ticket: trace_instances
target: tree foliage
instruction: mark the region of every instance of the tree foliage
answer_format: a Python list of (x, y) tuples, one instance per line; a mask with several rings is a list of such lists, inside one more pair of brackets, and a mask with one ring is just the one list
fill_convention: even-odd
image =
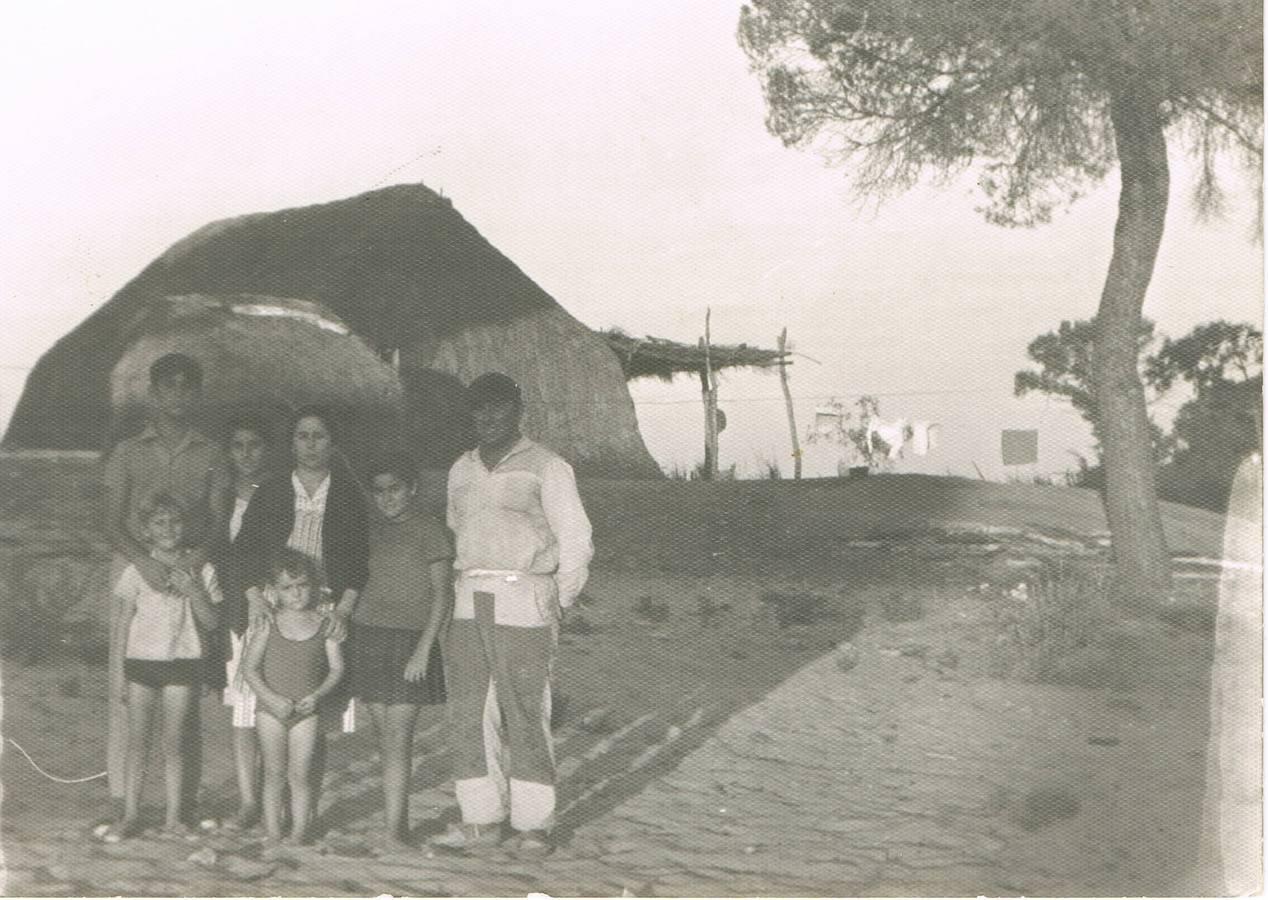
[(835, 162), (849, 161), (856, 190), (862, 195), (882, 197), (906, 190), (921, 180), (945, 181), (973, 168), (986, 201), (982, 209), (989, 221), (1026, 226), (1048, 221), (1054, 211), (1077, 199), (1106, 176), (1116, 160), (1110, 100), (1125, 91), (1144, 96), (1158, 106), (1166, 126), (1189, 145), (1200, 161), (1194, 196), (1202, 210), (1218, 211), (1224, 198), (1216, 174), (1217, 155), (1231, 150), (1251, 173), (1261, 173), (1263, 13), (1255, 0), (845, 0), (756, 0), (742, 10), (738, 39), (764, 81), (769, 129), (791, 147), (817, 144)]
[[(1099, 416), (1092, 380), (1091, 362), (1096, 335), (1096, 323), (1092, 320), (1061, 321), (1057, 330), (1037, 336), (1027, 347), (1027, 356), (1039, 367), (1016, 372), (1014, 378), (1014, 394), (1019, 397), (1034, 393), (1063, 397), (1091, 424), (1094, 434), (1099, 433)], [(1145, 318), (1140, 324), (1137, 336), (1137, 355), (1140, 359), (1154, 339), (1154, 324)]]
[(888, 447), (881, 449), (873, 444), (869, 426), (880, 419), (879, 399), (872, 395), (863, 395), (856, 398), (851, 409), (845, 402), (833, 397), (819, 409), (824, 414), (821, 421), (817, 411), (816, 422), (807, 428), (805, 439), (811, 444), (827, 441), (841, 445), (846, 453), (844, 462), (849, 465), (863, 465), (871, 468), (884, 470), (892, 465), (887, 455)]
[[(1179, 339), (1163, 337), (1157, 352), (1147, 352), (1155, 340), (1154, 323), (1143, 319), (1138, 335), (1138, 357), (1144, 380), (1158, 397), (1181, 385), (1188, 385), (1194, 394), (1179, 408), (1169, 434), (1150, 419), (1155, 460), (1168, 465), (1161, 492), (1165, 499), (1222, 510), (1230, 481), (1242, 458), (1262, 445), (1262, 332), (1250, 324), (1219, 320), (1201, 324)], [(1034, 338), (1026, 352), (1037, 367), (1015, 373), (1015, 395), (1037, 393), (1066, 398), (1090, 424), (1099, 441), (1099, 417), (1089, 369), (1096, 333), (1095, 321), (1063, 321), (1057, 329)], [(1098, 464), (1087, 469), (1082, 480), (1089, 486), (1099, 486), (1105, 474)]]
[(1244, 455), (1262, 447), (1262, 373), (1245, 380), (1216, 383), (1183, 405), (1177, 414), (1174, 427), (1182, 456), (1199, 455), (1229, 457), (1232, 463), (1239, 462)]
[(1161, 350), (1147, 361), (1147, 376), (1161, 387), (1184, 381), (1192, 388), (1193, 396), (1178, 410), (1174, 424), (1175, 453), (1172, 465), (1162, 473), (1161, 493), (1168, 498), (1221, 511), (1225, 508), (1232, 480), (1244, 456), (1262, 449), (1263, 421), (1262, 332), (1250, 325), (1218, 321), (1201, 325), (1177, 341), (1165, 341)]
[(1197, 326), (1187, 335), (1176, 340), (1166, 339), (1158, 352), (1150, 357), (1145, 372), (1146, 379), (1159, 390), (1167, 390), (1178, 380), (1186, 381), (1199, 396), (1222, 384), (1249, 379), (1263, 370), (1263, 333), (1252, 325), (1218, 320)]
[(1246, 380), (1217, 384), (1188, 401), (1177, 414), (1174, 426), (1174, 435), (1177, 448), (1172, 462), (1159, 472), (1159, 494), (1166, 499), (1223, 512), (1226, 508), (1233, 479), (1242, 460), (1252, 451), (1262, 452), (1263, 418), (1263, 377), (1259, 374)]

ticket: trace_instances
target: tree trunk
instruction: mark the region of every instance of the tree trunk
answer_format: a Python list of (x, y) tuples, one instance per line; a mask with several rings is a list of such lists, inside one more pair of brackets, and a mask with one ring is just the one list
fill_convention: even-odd
[(1130, 92), (1112, 97), (1110, 111), (1120, 165), (1121, 191), (1112, 255), (1097, 316), (1097, 334), (1093, 352), (1093, 377), (1098, 404), (1107, 486), (1105, 500), (1115, 559), (1114, 597), (1131, 603), (1151, 603), (1166, 598), (1171, 586), (1170, 558), (1166, 547), (1156, 489), (1155, 468), (1144, 390), (1137, 367), (1136, 337), (1144, 301), (1164, 229), (1169, 191), (1167, 148), (1159, 104), (1148, 96)]

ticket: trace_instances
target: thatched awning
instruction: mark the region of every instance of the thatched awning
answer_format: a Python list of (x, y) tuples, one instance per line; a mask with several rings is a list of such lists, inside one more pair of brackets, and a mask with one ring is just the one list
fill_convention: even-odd
[[(628, 335), (618, 328), (597, 332), (616, 353), (627, 381), (647, 377), (670, 381), (678, 374), (699, 374), (705, 371), (705, 352), (703, 347), (649, 336), (639, 338)], [(744, 344), (734, 345), (711, 345), (709, 352), (709, 363), (714, 370), (729, 368), (766, 368), (778, 366), (782, 358), (785, 362), (790, 353), (753, 347)]]

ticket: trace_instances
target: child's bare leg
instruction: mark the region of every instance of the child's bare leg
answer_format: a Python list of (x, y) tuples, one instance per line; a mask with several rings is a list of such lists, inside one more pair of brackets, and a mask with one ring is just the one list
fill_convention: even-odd
[(169, 829), (179, 828), (184, 810), (183, 799), (185, 791), (186, 753), (192, 739), (188, 732), (192, 726), (191, 714), (196, 688), (186, 685), (167, 685), (162, 689), (163, 713), (163, 750), (165, 759), (166, 825)]
[(259, 756), (257, 738), (255, 729), (234, 727), (233, 732), (233, 743), (237, 780), (240, 798), (240, 806), (236, 819), (237, 827), (246, 828), (253, 825), (258, 814), (257, 786), (259, 778)]
[(256, 729), (263, 762), (262, 808), (265, 828), (270, 842), (280, 842), (282, 835), (283, 796), (287, 778), (288, 733), (285, 725), (261, 708), (256, 714)]
[(129, 740), (129, 719), (127, 705), (114, 689), (115, 685), (126, 685), (124, 673), (124, 661), (126, 654), (126, 633), (120, 633), (117, 627), (118, 620), (123, 614), (124, 601), (112, 594), (109, 609), (110, 637), (108, 647), (107, 683), (109, 687), (107, 715), (107, 765), (109, 790), (117, 815), (123, 814), (127, 793), (127, 755)]
[(327, 746), (324, 737), (317, 741), (312, 762), (309, 783), (311, 791), (311, 798), (310, 805), (315, 813), (319, 806), (322, 794), (326, 769), (326, 756)]
[(160, 690), (135, 682), (129, 682), (127, 707), (128, 739), (125, 772), (124, 814), (118, 830), (121, 837), (126, 837), (136, 833), (139, 826), (139, 805), (147, 756), (147, 741)]
[(373, 719), (379, 735), (383, 767), (383, 784), (385, 815), (385, 848), (396, 850), (408, 848), (405, 839), (408, 834), (408, 784), (411, 772), (413, 740), (419, 707), (414, 704), (376, 704), (370, 704)]
[(313, 793), (311, 783), (313, 762), (321, 737), (318, 715), (311, 715), (291, 725), (288, 737), (288, 781), (291, 793), (292, 823), (291, 839), (293, 843), (301, 844), (307, 843), (312, 820), (312, 803)]

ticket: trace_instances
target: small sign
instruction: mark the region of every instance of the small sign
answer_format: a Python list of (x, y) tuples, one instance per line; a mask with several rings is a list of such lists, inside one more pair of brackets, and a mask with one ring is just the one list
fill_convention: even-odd
[(842, 425), (843, 415), (840, 406), (817, 406), (815, 413), (814, 429), (817, 434), (823, 437), (832, 437)]
[(1002, 461), (1005, 466), (1010, 466), (1034, 464), (1038, 462), (1038, 431), (1033, 429), (1023, 430), (1012, 430), (1006, 429), (1001, 432), (1001, 449)]

